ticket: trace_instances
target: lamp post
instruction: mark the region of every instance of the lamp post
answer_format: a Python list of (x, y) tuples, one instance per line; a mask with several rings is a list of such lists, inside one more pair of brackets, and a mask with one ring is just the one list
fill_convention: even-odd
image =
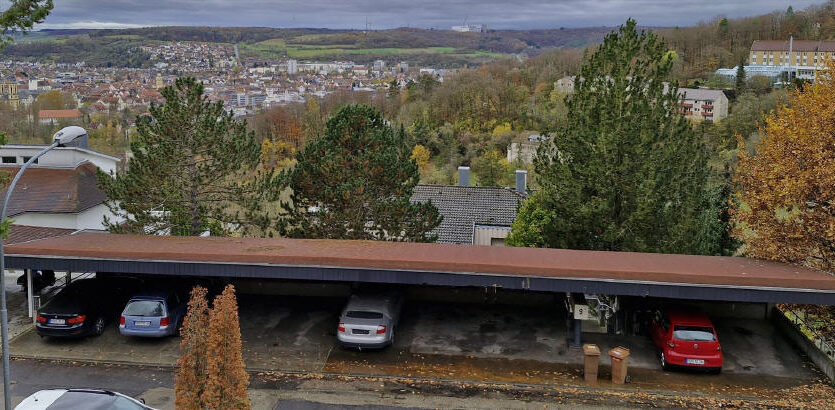
[[(0, 238), (0, 327), (2, 331), (3, 386), (4, 390), (5, 409), (11, 410), (10, 376), (9, 351), (8, 324), (7, 303), (6, 303), (4, 239)], [(53, 143), (32, 157), (22, 166), (13, 179), (7, 190), (4, 202), (0, 211), (0, 221), (5, 221), (6, 217), (7, 207), (14, 189), (26, 169), (42, 156), (51, 150), (57, 147), (63, 146), (87, 135), (86, 129), (78, 126), (70, 126), (62, 129), (53, 135)]]

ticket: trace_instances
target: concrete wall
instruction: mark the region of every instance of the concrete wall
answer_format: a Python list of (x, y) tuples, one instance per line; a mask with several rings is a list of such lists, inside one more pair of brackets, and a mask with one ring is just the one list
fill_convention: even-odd
[(504, 246), (504, 239), (509, 235), (510, 227), (487, 226), (477, 225), (474, 229), (474, 235), (473, 244), (478, 245), (486, 245), (488, 246), (493, 245), (493, 238), (501, 239), (501, 244), (496, 246)]
[(70, 213), (45, 213), (33, 212), (21, 214), (13, 217), (15, 224), (32, 226), (84, 230), (84, 229), (97, 230), (104, 230), (103, 220), (103, 216), (108, 215), (113, 222), (117, 219), (110, 213), (108, 208), (104, 204), (100, 204), (84, 211), (78, 214)]
[(772, 315), (772, 320), (776, 328), (782, 332), (791, 342), (807, 355), (818, 368), (835, 384), (835, 363), (825, 354), (811, 341), (787, 318), (780, 311), (775, 311)]

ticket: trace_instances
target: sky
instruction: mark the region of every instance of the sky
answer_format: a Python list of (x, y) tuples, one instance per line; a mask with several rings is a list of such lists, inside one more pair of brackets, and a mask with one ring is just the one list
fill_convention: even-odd
[[(409, 26), (413, 27), (447, 29), (454, 25), (466, 24), (483, 24), (496, 29), (534, 29), (567, 27), (618, 26), (629, 17), (635, 18), (641, 26), (687, 26), (710, 20), (718, 16), (737, 17), (765, 14), (777, 10), (784, 10), (791, 5), (797, 11), (811, 4), (820, 4), (824, 0), (807, 0), (788, 2), (784, 0), (702, 0), (692, 1), (670, 0), (344, 0), (340, 1), (330, 0), (56, 0), (53, 12), (39, 28), (118, 28), (168, 25), (299, 27), (318, 27), (344, 29), (363, 29), (368, 21), (371, 30)], [(0, 0), (0, 5), (7, 5), (9, 0)]]

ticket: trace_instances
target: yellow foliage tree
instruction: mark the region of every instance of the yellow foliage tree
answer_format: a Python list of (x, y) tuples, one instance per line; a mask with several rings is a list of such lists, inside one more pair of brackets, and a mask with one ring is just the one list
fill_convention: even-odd
[(429, 164), (430, 158), (430, 152), (427, 148), (422, 145), (417, 144), (413, 149), (410, 159), (415, 160), (418, 166), (422, 171)]
[(249, 379), (242, 356), (242, 345), (237, 304), (234, 286), (227, 285), (221, 295), (216, 298), (209, 314), (209, 334), (207, 352), (207, 372), (209, 376), (202, 397), (207, 409), (251, 409), (246, 390), (249, 383)]
[(181, 332), (182, 337), (180, 347), (182, 354), (177, 363), (177, 369), (175, 377), (175, 404), (177, 409), (194, 410), (206, 409), (201, 397), (208, 378), (207, 369), (207, 361), (206, 342), (208, 338), (208, 303), (206, 297), (207, 289), (197, 286), (192, 291), (188, 306), (188, 310), (182, 325)]
[(512, 127), (509, 123), (505, 122), (497, 125), (496, 126), (493, 130), (492, 135), (495, 136), (499, 136), (511, 133), (512, 131)]
[[(755, 153), (749, 153), (740, 138), (741, 150), (736, 178), (740, 188), (733, 211), (736, 236), (745, 242), (747, 255), (752, 257), (794, 263), (830, 270), (835, 262), (835, 81), (827, 71), (818, 72), (817, 82), (789, 95), (788, 104), (767, 115), (761, 128), (762, 140), (755, 147)], [(835, 70), (835, 64), (830, 64), (829, 73)]]

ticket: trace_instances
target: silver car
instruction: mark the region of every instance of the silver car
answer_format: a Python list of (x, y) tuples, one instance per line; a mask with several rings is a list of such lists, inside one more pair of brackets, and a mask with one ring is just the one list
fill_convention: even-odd
[(339, 341), (342, 346), (362, 349), (367, 348), (382, 348), (393, 344), (402, 305), (402, 298), (394, 294), (386, 295), (352, 295), (340, 316), (337, 335)]

